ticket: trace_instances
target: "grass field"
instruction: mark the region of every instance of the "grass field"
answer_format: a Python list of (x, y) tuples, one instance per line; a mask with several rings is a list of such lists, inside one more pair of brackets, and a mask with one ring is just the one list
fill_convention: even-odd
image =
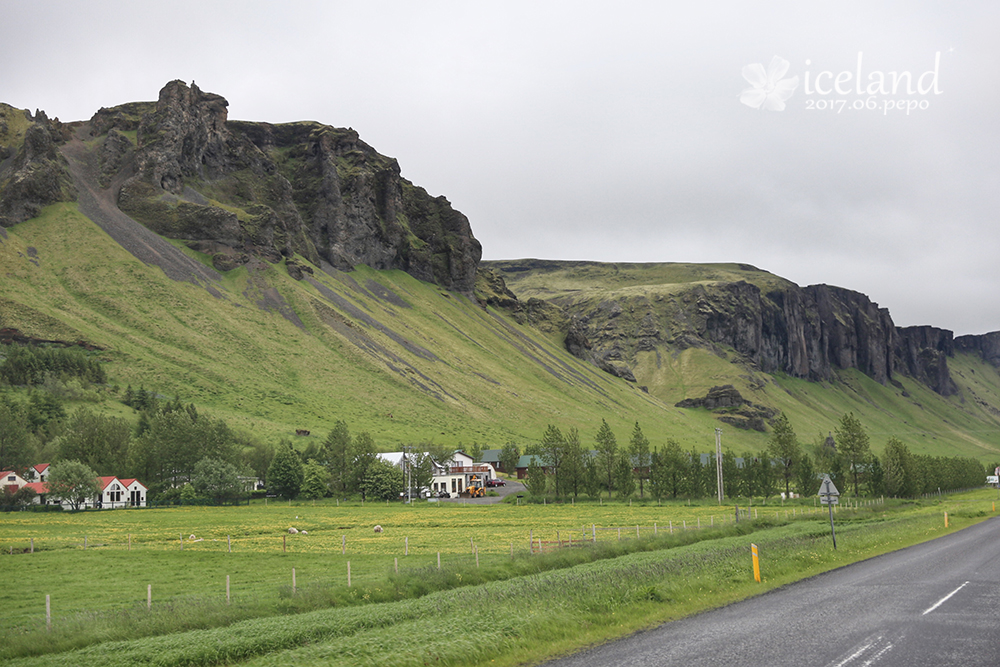
[[(0, 630), (0, 658), (46, 653), (23, 664), (95, 664), (118, 652), (140, 664), (219, 664), (218, 654), (192, 660), (189, 649), (203, 640), (226, 644), (219, 632), (251, 642), (222, 660), (260, 658), (263, 664), (326, 662), (329, 650), (341, 656), (332, 664), (353, 664), (329, 642), (343, 623), (362, 623), (351, 632), (351, 641), (376, 642), (371, 627), (404, 634), (435, 620), (424, 618), (432, 606), (441, 629), (427, 635), (417, 654), (440, 653), (443, 664), (459, 664), (465, 642), (449, 634), (461, 627), (488, 634), (503, 626), (501, 652), (481, 661), (514, 664), (533, 655), (531, 638), (543, 633), (551, 650), (577, 646), (736, 599), (842, 564), (945, 534), (942, 512), (951, 512), (951, 531), (993, 514), (995, 492), (982, 491), (921, 503), (873, 503), (837, 512), (839, 551), (830, 548), (828, 514), (810, 503), (756, 507), (756, 520), (731, 524), (732, 507), (609, 503), (541, 506), (436, 504), (341, 506), (328, 502), (69, 513), (16, 513), (1, 516), (0, 539), (5, 574), (18, 584), (0, 594), (5, 613)], [(548, 542), (592, 537), (596, 528), (598, 545), (530, 556), (528, 536)], [(753, 583), (747, 551), (750, 540), (762, 547), (764, 584)], [(186, 646), (176, 659), (161, 660), (160, 641)], [(419, 664), (374, 652), (368, 664)], [(53, 631), (45, 632), (44, 596), (51, 598)], [(473, 610), (458, 615), (450, 606), (480, 599)], [(574, 633), (554, 624), (547, 610), (578, 628)], [(289, 525), (309, 531), (309, 535), (287, 535)], [(226, 575), (231, 580), (231, 604), (226, 604)], [(152, 586), (152, 608), (146, 611), (147, 586)], [(370, 529), (377, 522), (386, 529), (380, 536)], [(35, 553), (24, 553), (34, 538)]]

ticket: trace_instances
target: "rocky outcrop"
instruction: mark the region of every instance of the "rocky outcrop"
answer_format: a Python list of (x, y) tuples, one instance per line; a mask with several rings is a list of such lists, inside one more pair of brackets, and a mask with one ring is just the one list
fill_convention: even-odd
[(952, 331), (926, 326), (915, 326), (897, 329), (896, 345), (894, 350), (896, 367), (904, 374), (925, 384), (941, 395), (948, 396), (958, 393), (958, 388), (950, 374), (947, 363), (947, 358), (953, 356), (955, 348)]
[(766, 431), (766, 421), (774, 418), (777, 414), (776, 410), (763, 406), (757, 405), (744, 398), (733, 385), (713, 386), (704, 397), (684, 399), (674, 405), (679, 408), (704, 408), (719, 414), (718, 419), (723, 422), (744, 430)]
[(954, 346), (957, 351), (978, 355), (987, 362), (999, 368), (1000, 368), (1000, 332), (992, 332), (981, 335), (966, 335), (960, 336), (954, 339)]
[[(1000, 365), (1000, 336), (964, 337), (956, 341), (950, 331), (929, 327), (896, 328), (888, 311), (861, 293), (828, 285), (798, 286), (779, 279), (765, 279), (766, 292), (750, 281), (691, 281), (679, 289), (614, 291), (577, 296), (581, 291), (565, 293), (554, 300), (568, 316), (563, 330), (569, 352), (619, 376), (620, 369), (634, 367), (639, 353), (683, 350), (692, 347), (706, 348), (726, 357), (731, 349), (738, 354), (736, 361), (764, 373), (781, 373), (814, 381), (830, 379), (836, 370), (857, 369), (881, 384), (893, 382), (896, 375), (907, 375), (947, 397), (959, 391), (948, 369), (948, 358), (958, 349), (969, 349)], [(600, 265), (596, 263), (555, 263), (536, 260), (496, 263), (497, 282), (506, 274), (516, 280), (524, 274), (572, 269), (586, 275), (595, 272), (613, 278), (617, 265)]]
[(64, 160), (57, 151), (57, 142), (63, 141), (65, 127), (57, 120), (51, 121), (40, 111), (33, 116), (26, 111), (18, 111), (6, 105), (0, 105), (0, 227), (9, 227), (36, 216), (44, 206), (57, 202), (74, 200), (76, 194)]
[[(481, 248), (466, 217), (453, 209), (444, 197), (435, 197), (401, 177), (398, 164), (361, 141), (356, 131), (308, 122), (277, 125), (229, 120), (227, 99), (176, 80), (164, 86), (155, 105), (136, 103), (99, 111), (90, 121), (92, 133), (102, 137), (102, 184), (126, 176), (117, 194), (118, 207), (159, 234), (192, 242), (224, 245), (234, 252), (224, 253), (225, 264), (244, 256), (259, 256), (273, 262), (298, 254), (315, 264), (325, 262), (344, 271), (362, 263), (378, 269), (401, 269), (422, 280), (472, 295)], [(137, 133), (134, 155), (122, 140), (129, 131)]]

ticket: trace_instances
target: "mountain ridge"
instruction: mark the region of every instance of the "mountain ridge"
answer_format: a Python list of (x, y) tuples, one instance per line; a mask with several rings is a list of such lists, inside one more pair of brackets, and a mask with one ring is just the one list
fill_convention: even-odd
[[(136, 102), (100, 110), (88, 121), (65, 123), (0, 104), (0, 267), (6, 287), (0, 299), (0, 337), (85, 342), (109, 359), (116, 382), (161, 386), (266, 433), (322, 432), (340, 415), (391, 440), (444, 438), (449, 441), (528, 439), (551, 423), (585, 429), (603, 417), (620, 430), (640, 421), (650, 430), (694, 442), (720, 422), (754, 431), (740, 434), (744, 450), (764, 446), (768, 416), (782, 410), (805, 428), (832, 429), (838, 411), (857, 410), (882, 428), (928, 439), (914, 450), (932, 451), (939, 437), (951, 450), (986, 457), (1000, 453), (1000, 333), (960, 337), (936, 327), (895, 327), (888, 311), (861, 293), (826, 285), (802, 286), (747, 264), (607, 263), (542, 260), (481, 261), (481, 249), (465, 216), (400, 176), (398, 163), (363, 143), (353, 130), (306, 122), (278, 124), (228, 120), (226, 99), (175, 80), (163, 88), (157, 102)], [(739, 394), (746, 413), (715, 414), (696, 400), (727, 384)]]

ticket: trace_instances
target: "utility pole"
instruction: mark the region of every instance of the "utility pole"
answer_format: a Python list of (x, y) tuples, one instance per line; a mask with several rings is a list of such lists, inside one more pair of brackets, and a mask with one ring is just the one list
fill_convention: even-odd
[(717, 477), (717, 485), (718, 499), (720, 506), (723, 502), (724, 496), (723, 478), (722, 457), (721, 442), (722, 430), (721, 428), (715, 428), (716, 442), (716, 455)]
[(404, 465), (406, 466), (407, 476), (407, 503), (412, 503), (411, 467), (411, 462), (408, 454), (408, 450), (412, 453), (412, 445), (404, 445), (403, 447)]

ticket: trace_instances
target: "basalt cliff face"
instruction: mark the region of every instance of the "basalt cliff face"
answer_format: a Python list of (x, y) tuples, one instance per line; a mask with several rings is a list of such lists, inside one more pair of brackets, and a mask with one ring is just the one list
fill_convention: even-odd
[[(517, 294), (523, 285), (525, 294), (547, 294), (545, 299), (561, 311), (552, 322), (561, 322), (568, 351), (628, 380), (641, 352), (667, 353), (698, 346), (724, 354), (727, 349), (738, 353), (738, 361), (764, 373), (778, 373), (816, 381), (830, 379), (837, 369), (857, 369), (881, 384), (892, 383), (897, 375), (911, 377), (946, 397), (958, 391), (948, 369), (948, 359), (958, 351), (974, 352), (995, 365), (1000, 365), (1000, 333), (954, 338), (951, 331), (926, 326), (896, 327), (888, 311), (861, 293), (827, 285), (802, 287), (742, 264), (715, 275), (701, 275), (707, 268), (687, 269), (693, 274), (689, 282), (643, 284), (643, 265), (602, 265), (597, 263), (521, 261), (485, 262), (483, 270), (491, 273), (495, 293)], [(570, 277), (591, 275), (602, 267), (614, 267), (608, 275), (629, 285), (624, 289), (592, 289), (582, 277), (579, 287), (566, 288)], [(507, 298), (507, 303), (498, 303), (527, 317), (526, 305)], [(558, 276), (559, 289), (538, 288), (547, 282), (546, 276)], [(632, 270), (632, 279), (621, 278)]]
[(15, 141), (0, 142), (0, 225), (9, 226), (30, 217), (48, 203), (74, 200), (73, 181), (57, 145), (82, 141), (90, 153), (77, 149), (101, 191), (118, 209), (156, 233), (185, 241), (194, 249), (211, 255), (216, 269), (226, 271), (261, 257), (273, 263), (285, 259), (292, 277), (301, 277), (303, 267), (292, 261), (295, 255), (345, 271), (361, 263), (379, 269), (399, 269), (454, 291), (472, 294), (481, 248), (466, 217), (452, 208), (444, 197), (435, 197), (401, 177), (398, 163), (363, 143), (355, 131), (309, 122), (281, 124), (229, 121), (225, 98), (175, 80), (161, 90), (157, 102), (132, 103), (98, 111), (88, 122), (57, 126), (42, 117), (28, 117)]

